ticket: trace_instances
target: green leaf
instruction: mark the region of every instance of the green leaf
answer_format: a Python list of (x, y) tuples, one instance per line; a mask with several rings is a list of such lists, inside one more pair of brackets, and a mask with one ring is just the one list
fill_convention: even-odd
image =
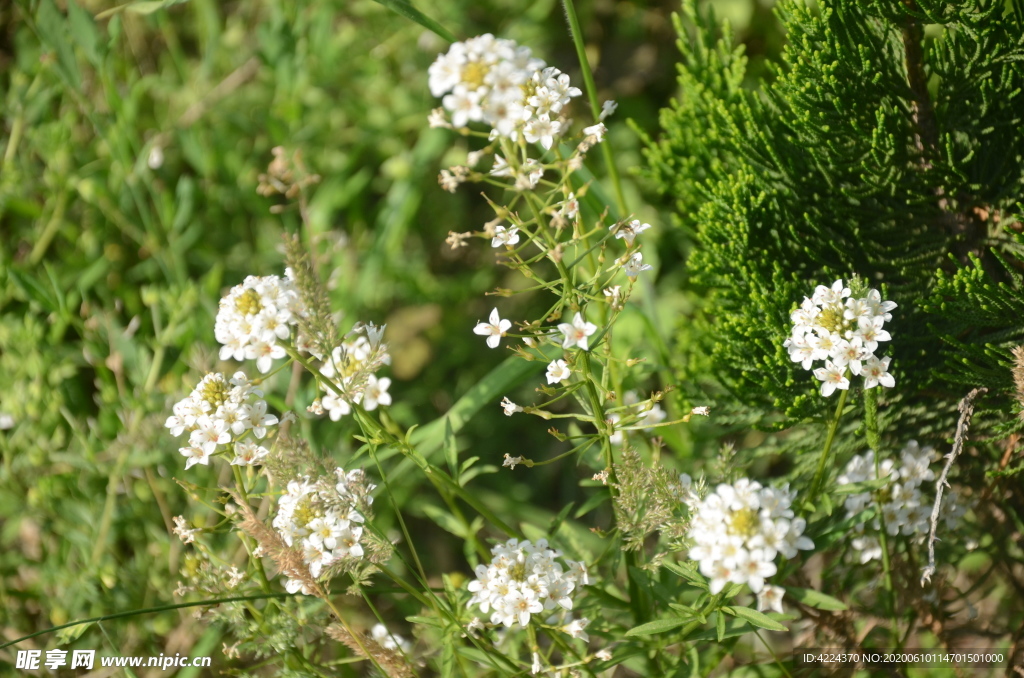
[(716, 616), (716, 633), (718, 642), (722, 642), (725, 638), (726, 626), (726, 616), (720, 611)]
[(454, 650), (455, 646), (454, 639), (449, 638), (449, 642), (444, 643), (442, 652), (440, 670), (442, 678), (450, 678), (454, 676), (455, 660)]
[(445, 428), (444, 442), (443, 444), (445, 456), (450, 472), (454, 480), (458, 483), (459, 479), (460, 468), (458, 464), (458, 456), (455, 437), (451, 425), (450, 420), (446, 417), (444, 422)]
[(795, 587), (784, 587), (787, 593), (794, 599), (800, 603), (818, 609), (828, 611), (844, 611), (848, 609), (844, 603), (836, 598), (815, 590)]
[(882, 488), (889, 484), (890, 478), (880, 478), (878, 479), (840, 485), (831, 490), (831, 494), (840, 495), (857, 494), (874, 491)]
[(81, 77), (77, 62), (70, 42), (67, 38), (67, 24), (52, 0), (42, 0), (38, 7), (35, 18), (37, 28), (42, 41), (47, 48), (56, 52), (59, 69), (64, 75), (69, 84), (76, 90), (80, 89)]
[(642, 624), (627, 631), (625, 637), (631, 637), (653, 635), (672, 630), (687, 624), (690, 620), (682, 618), (671, 618), (658, 620)]
[(375, 0), (376, 2), (424, 27), (450, 42), (456, 42), (457, 40), (454, 35), (434, 20), (426, 16), (405, 0)]
[(51, 312), (57, 312), (59, 305), (56, 296), (39, 281), (30, 275), (21, 272), (13, 268), (8, 268), (8, 274), (11, 279), (26, 295), (30, 300), (35, 302), (42, 306), (44, 310)]
[(557, 532), (561, 525), (564, 521), (575, 504), (575, 502), (571, 502), (563, 507), (556, 517), (553, 519), (548, 531), (548, 534), (553, 535)]
[(423, 504), (421, 507), (424, 513), (438, 526), (459, 538), (464, 539), (468, 538), (465, 532), (464, 526), (448, 512), (438, 507), (428, 504)]
[(610, 499), (610, 492), (605, 488), (600, 488), (599, 491), (592, 494), (576, 512), (573, 518), (578, 519), (605, 502)]
[(125, 3), (103, 11), (96, 15), (96, 19), (104, 19), (122, 12), (128, 12), (136, 14), (145, 15), (151, 14), (157, 11), (179, 4), (183, 4), (190, 0), (139, 0), (135, 2)]
[(861, 523), (868, 522), (874, 518), (876, 511), (875, 507), (870, 507), (842, 521), (835, 525), (831, 528), (812, 537), (816, 550), (821, 551), (830, 547), (838, 541), (847, 539), (854, 526)]
[(446, 423), (450, 423), (452, 433), (458, 433), (473, 416), (485, 406), (495, 401), (544, 367), (540, 362), (526, 361), (517, 356), (511, 356), (496, 367), (458, 399), (445, 415), (417, 429), (409, 438), (409, 442), (418, 449), (426, 458), (443, 446)]
[(762, 613), (747, 607), (740, 607), (724, 606), (720, 609), (727, 613), (745, 620), (756, 626), (769, 630), (778, 631), (787, 631), (788, 629), (783, 625)]
[(82, 50), (86, 57), (93, 66), (98, 68), (102, 62), (98, 47), (100, 43), (99, 36), (95, 23), (91, 15), (77, 4), (74, 0), (68, 0), (68, 14), (71, 36)]
[(680, 576), (692, 585), (705, 591), (709, 591), (709, 586), (703, 577), (698, 574), (695, 566), (684, 565), (668, 561), (662, 563), (663, 567)]
[(83, 635), (85, 631), (91, 627), (93, 623), (89, 622), (76, 625), (59, 630), (55, 635), (55, 639), (58, 645), (65, 645), (73, 642)]
[(439, 628), (443, 628), (443, 624), (440, 618), (428, 616), (411, 616), (406, 617), (406, 621), (413, 624), (422, 624)]

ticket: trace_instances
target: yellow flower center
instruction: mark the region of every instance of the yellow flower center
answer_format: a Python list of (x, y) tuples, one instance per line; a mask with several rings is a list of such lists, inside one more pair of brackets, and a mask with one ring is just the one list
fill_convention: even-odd
[(210, 403), (215, 409), (220, 407), (227, 400), (230, 390), (227, 383), (220, 379), (211, 379), (202, 387), (201, 394), (203, 399)]
[(758, 512), (752, 509), (747, 508), (737, 511), (733, 511), (729, 517), (727, 531), (730, 535), (741, 536), (745, 538), (753, 536), (759, 527)]
[(850, 328), (850, 324), (844, 317), (844, 307), (835, 303), (824, 307), (821, 312), (818, 319), (818, 323), (828, 331), (841, 334)]
[(293, 514), (293, 521), (296, 525), (305, 526), (315, 519), (322, 516), (313, 504), (312, 497), (308, 495), (298, 501)]
[(254, 315), (260, 312), (263, 308), (260, 295), (256, 290), (251, 289), (247, 289), (240, 295), (236, 299), (235, 303), (237, 311), (244, 316), (250, 315)]
[(490, 69), (489, 65), (481, 62), (471, 62), (464, 66), (461, 76), (462, 82), (474, 89), (478, 88), (484, 84), (484, 79)]
[(513, 580), (518, 581), (525, 581), (526, 577), (526, 568), (525, 564), (517, 561), (508, 568), (509, 577)]

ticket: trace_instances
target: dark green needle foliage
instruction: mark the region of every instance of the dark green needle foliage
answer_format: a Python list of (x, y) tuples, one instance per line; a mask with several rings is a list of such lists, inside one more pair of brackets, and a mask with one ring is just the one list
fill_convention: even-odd
[(836, 403), (817, 394), (818, 381), (789, 358), (783, 344), (791, 328), (790, 311), (818, 285), (857, 275), (899, 304), (889, 325), (894, 340), (882, 350), (891, 357), (897, 387), (882, 393), (886, 421), (908, 423), (898, 435), (950, 434), (956, 401), (977, 385), (991, 388), (974, 428), (1001, 421), (1000, 434), (1019, 427), (1011, 373), (1011, 347), (1024, 342), (1020, 205), (1024, 194), (1024, 4), (1019, 0), (936, 1), (782, 0), (775, 9), (787, 36), (786, 48), (762, 81), (749, 82), (743, 49), (711, 15), (687, 0), (677, 21), (681, 54), (678, 97), (662, 114), (660, 139), (646, 139), (649, 178), (676, 202), (678, 224), (693, 242), (687, 265), (690, 284), (708, 294), (694, 324), (708, 364), (692, 365), (683, 379), (720, 390), (719, 412), (747, 412), (756, 426), (779, 429), (830, 410)]

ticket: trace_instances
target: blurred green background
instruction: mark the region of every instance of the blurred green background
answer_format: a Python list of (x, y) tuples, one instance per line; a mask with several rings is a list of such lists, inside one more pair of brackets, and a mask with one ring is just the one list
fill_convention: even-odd
[[(443, 241), (449, 231), (479, 230), (493, 213), (472, 187), (450, 195), (436, 184), (439, 169), (465, 161), (466, 140), (446, 130), (429, 130), (425, 117), (437, 104), (426, 87), (426, 70), (446, 42), (371, 0), (138, 2), (20, 0), (0, 4), (0, 163), (0, 626), (5, 640), (80, 618), (172, 602), (185, 548), (170, 533), (172, 516), (193, 511), (174, 477), (213, 486), (218, 469), (198, 467), (188, 474), (162, 421), (205, 371), (218, 368), (212, 324), (220, 294), (249, 275), (282, 274), (281, 234), (299, 229), (299, 215), (255, 191), (277, 145), (295, 153), (323, 180), (314, 190), (304, 237), (315, 253), (345, 331), (357, 320), (388, 323), (394, 418), (405, 426), (432, 421), (510, 354), (489, 349), (470, 330), (494, 305), (489, 289), (520, 286), (482, 241), (452, 252)], [(618, 332), (618, 341), (634, 343), (648, 377), (632, 384), (645, 393), (670, 385), (677, 357), (664, 348), (686, 325), (690, 302), (680, 287), (687, 241), (674, 230), (667, 211), (631, 172), (642, 162), (638, 139), (625, 120), (656, 134), (658, 112), (675, 93), (674, 3), (597, 0), (577, 4), (602, 100), (616, 99), (620, 109), (607, 123), (631, 209), (655, 226), (656, 241), (644, 252), (660, 264)], [(517, 40), (583, 85), (561, 7), (556, 1), (438, 0), (420, 8), (460, 38), (487, 32)], [(221, 629), (195, 621), (186, 609), (77, 628), (83, 637), (43, 636), (18, 647), (97, 648), (113, 654), (221, 653)], [(473, 481), (481, 496), (518, 520), (533, 520), (580, 498), (585, 471), (568, 462), (525, 473), (484, 474)], [(494, 467), (507, 452), (542, 459), (564, 450), (537, 419), (503, 417), (497, 401), (488, 404), (459, 435), (460, 453)], [(769, 1), (716, 0), (716, 12), (730, 20), (752, 59), (752, 78), (782, 43)], [(414, 533), (423, 534), (432, 572), (469, 571), (459, 541), (430, 522), (431, 493), (402, 487)], [(302, 425), (319, 451), (345, 464), (352, 447), (346, 426), (305, 418)], [(707, 453), (720, 433), (702, 422), (687, 431), (665, 434), (666, 449), (678, 462)], [(673, 414), (699, 402), (699, 388), (679, 384), (665, 406)], [(543, 365), (507, 395), (517, 402), (532, 403)], [(503, 317), (526, 317), (535, 299), (500, 299)], [(282, 375), (270, 400), (281, 411), (288, 375)], [(314, 393), (305, 389), (295, 401), (301, 416)], [(0, 664), (13, 659), (9, 648), (0, 651)], [(599, 512), (586, 520), (607, 524)]]

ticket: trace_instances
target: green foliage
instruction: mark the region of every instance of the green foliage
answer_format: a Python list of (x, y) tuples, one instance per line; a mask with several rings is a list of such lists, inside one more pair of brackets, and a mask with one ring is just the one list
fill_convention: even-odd
[[(437, 168), (464, 159), (466, 144), (443, 130), (426, 130), (426, 114), (435, 103), (426, 87), (426, 68), (447, 43), (422, 27), (371, 0), (239, 3), (204, 0), (111, 3), (100, 0), (21, 0), (0, 3), (0, 379), (0, 415), (14, 427), (0, 429), (0, 623), (23, 634), (75, 619), (173, 602), (184, 548), (170, 533), (173, 516), (186, 512), (188, 494), (177, 483), (183, 460), (162, 425), (171, 404), (194, 385), (195, 374), (217, 365), (211, 325), (221, 291), (250, 275), (281, 271), (281, 233), (297, 231), (301, 216), (279, 196), (256, 192), (276, 147), (282, 146), (321, 178), (306, 215), (314, 265), (329, 282), (332, 307), (352, 317), (386, 323), (396, 357), (391, 373), (401, 394), (390, 414), (405, 425), (429, 423), (412, 434), (422, 450), (463, 453), (457, 482), (483, 484), (470, 498), (510, 516), (552, 520), (554, 513), (529, 505), (534, 486), (490, 479), (503, 452), (552, 447), (542, 428), (524, 432), (508, 422), (494, 402), (544, 365), (509, 360), (480, 346), (471, 332), (473, 316), (485, 317), (492, 301), (483, 297), (506, 273), (443, 246), (446, 232), (479, 228), (491, 211), (477, 195), (449, 195), (437, 188)], [(413, 6), (460, 36), (489, 32), (518, 36), (547, 57), (564, 48), (565, 24), (556, 3), (534, 3), (527, 11), (515, 0), (383, 3), (400, 10)], [(218, 647), (221, 630), (176, 611), (84, 626), (78, 645), (110, 653), (161, 652), (169, 635)], [(448, 569), (464, 568), (454, 536), (431, 524), (440, 500), (423, 500), (423, 479), (398, 461), (396, 498), (418, 530), (429, 530), (435, 558)], [(630, 84), (628, 57), (648, 44), (653, 30), (668, 34), (667, 21), (649, 23), (647, 10), (624, 15), (594, 48), (608, 51), (611, 77)], [(659, 84), (618, 100), (628, 114), (650, 121), (669, 85), (667, 60), (644, 75)], [(314, 425), (309, 433), (320, 454), (347, 459), (363, 450), (347, 434)], [(562, 492), (577, 490), (575, 478), (548, 468), (537, 492), (551, 503)], [(592, 27), (627, 2), (600, 9), (580, 7), (584, 25)], [(220, 517), (201, 510), (189, 518), (211, 528)], [(457, 450), (444, 446), (447, 411)], [(636, 143), (627, 139), (618, 146), (635, 159)], [(284, 396), (274, 396), (273, 410), (285, 410)], [(276, 385), (285, 394), (289, 374), (281, 374)], [(480, 519), (457, 529), (479, 532)], [(296, 401), (307, 405), (312, 393), (299, 391)]]
[[(678, 98), (662, 114), (660, 139), (647, 139), (648, 177), (676, 201), (677, 223), (697, 241), (688, 262), (691, 285), (708, 293), (697, 316), (699, 343), (712, 359), (690, 378), (714, 374), (726, 409), (753, 408), (758, 426), (779, 429), (811, 416), (823, 416), (829, 404), (817, 394), (816, 380), (789, 359), (782, 345), (790, 330), (789, 312), (818, 285), (857, 274), (900, 305), (893, 315), (893, 365), (899, 398), (889, 398), (890, 421), (918, 415), (952, 421), (955, 401), (974, 385), (991, 384), (1000, 388), (998, 409), (1007, 409), (1007, 347), (1023, 336), (1016, 258), (1020, 243), (1005, 234), (1016, 226), (1010, 212), (1022, 197), (1024, 173), (1024, 23), (1019, 2), (905, 3), (783, 0), (776, 8), (789, 42), (752, 90), (744, 86), (746, 59), (727, 27), (720, 30), (710, 13), (687, 1), (677, 25), (681, 55)], [(932, 327), (942, 335), (947, 348), (937, 351)]]

